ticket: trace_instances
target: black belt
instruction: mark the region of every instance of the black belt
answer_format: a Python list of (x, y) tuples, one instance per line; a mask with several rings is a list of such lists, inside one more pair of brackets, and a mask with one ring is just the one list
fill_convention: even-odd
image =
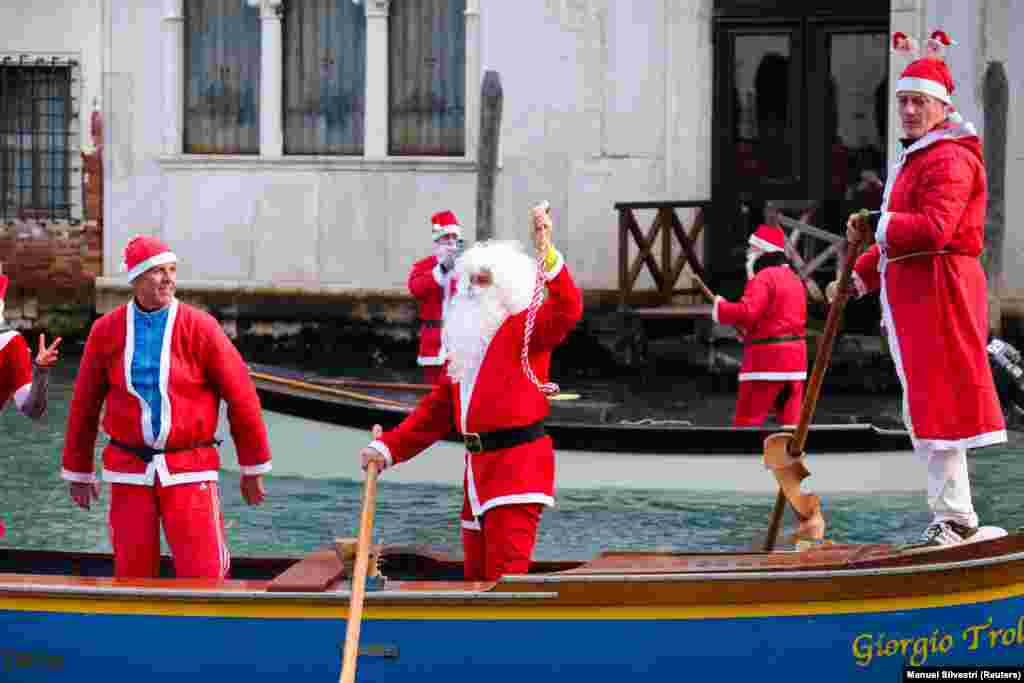
[(443, 324), (442, 320), (422, 320), (422, 325), (427, 328), (441, 328)]
[(805, 340), (804, 336), (791, 335), (793, 336), (787, 336), (769, 337), (756, 339), (745, 342), (746, 345), (752, 345), (771, 344)]
[(177, 452), (193, 450), (199, 448), (219, 446), (222, 442), (218, 439), (214, 439), (208, 442), (195, 445), (183, 448), (173, 449), (157, 449), (147, 446), (129, 446), (110, 438), (110, 443), (120, 449), (133, 454), (137, 456), (147, 464), (151, 462), (156, 454)]
[(462, 437), (466, 448), (470, 453), (477, 453), (505, 449), (537, 440), (545, 435), (544, 421), (542, 420), (530, 425), (484, 433), (463, 433)]

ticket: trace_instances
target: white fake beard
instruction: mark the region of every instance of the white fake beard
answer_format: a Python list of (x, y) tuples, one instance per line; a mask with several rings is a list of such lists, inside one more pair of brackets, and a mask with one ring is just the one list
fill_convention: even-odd
[(444, 345), (448, 361), (448, 374), (454, 382), (462, 382), (468, 379), (473, 372), (477, 371), (482, 363), (488, 344), (509, 315), (494, 286), (485, 287), (471, 286), (459, 290), (450, 302), (443, 326)]
[(749, 254), (746, 259), (746, 272), (748, 280), (753, 279), (754, 275), (754, 265), (756, 261), (760, 254)]

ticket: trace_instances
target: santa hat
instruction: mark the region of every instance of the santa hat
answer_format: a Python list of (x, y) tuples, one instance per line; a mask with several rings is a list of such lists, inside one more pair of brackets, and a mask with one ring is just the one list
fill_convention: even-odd
[(442, 211), (433, 215), (432, 220), (432, 240), (436, 241), (447, 235), (453, 235), (457, 238), (461, 236), (460, 228), (456, 216), (450, 211)]
[[(950, 72), (943, 58), (943, 54), (946, 48), (956, 44), (944, 31), (938, 30), (932, 33), (927, 43), (927, 54), (912, 62), (904, 69), (896, 85), (896, 92), (920, 92), (936, 98), (947, 104), (951, 104), (951, 99), (955, 86)], [(912, 53), (915, 47), (901, 50), (898, 45), (907, 43), (908, 39), (904, 34), (896, 33), (894, 37), (894, 49)]]
[(124, 251), (124, 259), (122, 267), (128, 274), (129, 280), (133, 280), (143, 273), (153, 267), (170, 263), (175, 263), (177, 259), (176, 255), (162, 242), (153, 236), (137, 235), (129, 241)]
[(783, 231), (779, 226), (762, 224), (755, 231), (750, 237), (748, 241), (749, 245), (762, 251), (767, 253), (774, 252), (784, 252), (786, 239)]
[(9, 283), (9, 279), (7, 276), (0, 274), (0, 300), (5, 299)]

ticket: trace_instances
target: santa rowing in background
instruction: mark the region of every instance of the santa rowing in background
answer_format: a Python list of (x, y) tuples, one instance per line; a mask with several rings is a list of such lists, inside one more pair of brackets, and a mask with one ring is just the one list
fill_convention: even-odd
[(527, 573), (543, 508), (554, 504), (555, 460), (551, 439), (545, 435), (544, 422), (549, 410), (547, 395), (557, 388), (547, 382), (551, 354), (582, 317), (582, 299), (560, 253), (551, 244), (552, 223), (544, 205), (532, 209), (531, 234), (537, 257), (532, 259), (517, 242), (491, 241), (475, 244), (456, 264), (458, 287), (445, 318), (446, 371), (430, 393), (421, 400), (415, 411), (393, 430), (383, 434), (375, 427), (375, 440), (360, 452), (364, 470), (372, 459), (381, 469), (410, 459), (455, 430), (461, 434), (466, 445), (462, 522), (465, 580), (495, 580), (504, 574)]

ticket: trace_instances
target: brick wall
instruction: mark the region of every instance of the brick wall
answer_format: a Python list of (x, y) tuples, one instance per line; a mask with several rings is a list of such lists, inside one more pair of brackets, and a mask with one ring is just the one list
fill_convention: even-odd
[[(23, 330), (37, 330), (73, 337), (84, 336), (93, 317), (96, 277), (102, 274), (103, 151), (101, 146), (81, 153), (83, 186), (84, 220), (76, 225), (63, 221), (53, 222), (29, 220), (0, 224), (0, 261), (4, 274), (12, 279), (6, 299), (5, 319), (15, 328)], [(102, 140), (97, 112), (93, 119), (94, 140)]]

